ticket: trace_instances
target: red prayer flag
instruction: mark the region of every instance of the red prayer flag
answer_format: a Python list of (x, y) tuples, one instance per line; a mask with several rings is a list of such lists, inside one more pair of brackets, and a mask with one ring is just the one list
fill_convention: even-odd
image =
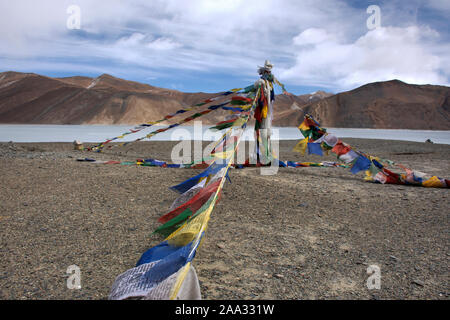
[(216, 192), (220, 184), (221, 180), (220, 179), (215, 182), (203, 188), (193, 197), (190, 200), (176, 208), (175, 209), (159, 218), (158, 221), (162, 223), (166, 223), (180, 214), (186, 209), (190, 209), (194, 213), (209, 199), (212, 194)]
[(350, 147), (343, 144), (341, 140), (338, 140), (337, 144), (333, 147), (331, 151), (339, 156), (347, 153), (352, 149)]

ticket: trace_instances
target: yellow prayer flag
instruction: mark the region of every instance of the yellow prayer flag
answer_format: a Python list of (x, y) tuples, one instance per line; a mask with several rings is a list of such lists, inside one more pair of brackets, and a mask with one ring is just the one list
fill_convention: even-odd
[(178, 276), (175, 284), (172, 288), (170, 294), (170, 300), (175, 300), (183, 282), (188, 272), (191, 265), (191, 262), (189, 262), (177, 272), (180, 274)]
[(423, 182), (422, 185), (425, 187), (445, 187), (445, 186), (441, 180), (437, 177), (436, 176), (432, 176), (431, 178)]
[(262, 118), (266, 119), (265, 118), (267, 117), (268, 107), (266, 103), (263, 107), (262, 112)]
[(364, 180), (367, 181), (372, 181), (373, 179), (373, 178), (372, 174), (370, 170), (366, 170), (365, 173), (365, 175)]
[(210, 214), (215, 203), (215, 201), (212, 201), (209, 207), (203, 212), (199, 214), (194, 218), (189, 220), (179, 228), (167, 237), (166, 239), (170, 245), (180, 246), (184, 246), (193, 240), (202, 230), (206, 229), (206, 226), (209, 220)]
[(303, 155), (304, 155), (306, 150), (309, 139), (307, 136), (305, 139), (299, 141), (295, 147), (294, 146), (293, 151), (301, 153)]
[(234, 150), (229, 150), (229, 151), (214, 153), (213, 156), (221, 159), (227, 159), (231, 157), (234, 153)]
[(310, 128), (305, 122), (304, 120), (299, 126), (298, 129), (305, 131), (310, 130)]

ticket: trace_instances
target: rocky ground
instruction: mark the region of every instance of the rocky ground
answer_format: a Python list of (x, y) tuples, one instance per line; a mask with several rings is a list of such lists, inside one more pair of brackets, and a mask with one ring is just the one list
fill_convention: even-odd
[[(214, 209), (205, 240), (194, 261), (201, 284), (203, 299), (449, 299), (449, 189), (440, 189), (370, 183), (363, 180), (363, 172), (353, 176), (346, 168), (306, 168), (281, 168), (275, 176), (262, 176), (256, 167), (230, 172), (232, 183), (225, 183), (222, 199)], [(106, 299), (116, 276), (134, 266), (142, 253), (163, 239), (150, 234), (158, 225), (157, 218), (166, 212), (176, 195), (167, 188), (196, 174), (198, 170), (96, 164), (75, 161), (82, 156), (103, 160), (132, 160), (149, 157), (168, 161), (173, 142), (144, 142), (122, 149), (116, 148), (102, 154), (73, 151), (70, 143), (0, 143), (0, 299)], [(368, 153), (391, 159), (417, 170), (450, 178), (450, 146), (433, 144), (395, 141), (344, 139), (351, 145)], [(335, 157), (301, 156), (290, 151), (297, 141), (282, 141), (280, 147), (282, 160), (305, 161), (334, 161)], [(81, 271), (81, 290), (69, 290), (66, 285), (67, 267), (78, 265)], [(381, 289), (369, 290), (366, 285), (368, 277), (367, 270), (370, 265), (379, 266), (381, 274)]]

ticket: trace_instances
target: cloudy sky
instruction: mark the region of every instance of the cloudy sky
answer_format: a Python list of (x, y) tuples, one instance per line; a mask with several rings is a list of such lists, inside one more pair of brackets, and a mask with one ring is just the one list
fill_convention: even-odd
[[(299, 94), (320, 90), (336, 92), (352, 89), (369, 82), (397, 79), (410, 83), (450, 85), (450, 0), (373, 1), (303, 0), (137, 0), (130, 1), (106, 0), (18, 0), (0, 2), (0, 71), (33, 72), (50, 76), (84, 75), (94, 77), (106, 73), (123, 78), (188, 92), (215, 92), (248, 85), (257, 79), (256, 68), (268, 59), (275, 65), (273, 72), (291, 93)], [(379, 27), (373, 11), (367, 12), (369, 5), (377, 5), (380, 9)], [(79, 29), (77, 29), (77, 12), (71, 10), (74, 4), (80, 10)]]

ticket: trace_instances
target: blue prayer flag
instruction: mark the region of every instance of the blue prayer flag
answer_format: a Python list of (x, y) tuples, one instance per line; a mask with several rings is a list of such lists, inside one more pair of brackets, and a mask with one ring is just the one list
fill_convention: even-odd
[(220, 163), (215, 163), (210, 166), (204, 171), (198, 175), (188, 179), (181, 183), (177, 185), (171, 187), (169, 188), (173, 190), (180, 193), (184, 193), (185, 192), (191, 188), (199, 182), (200, 178), (206, 177), (210, 175), (215, 174), (227, 166), (227, 163), (219, 164)]
[(323, 156), (323, 152), (320, 144), (318, 143), (309, 143), (308, 141), (308, 153), (311, 154), (316, 154), (322, 156)]
[(361, 155), (357, 158), (356, 162), (353, 165), (351, 169), (351, 172), (354, 174), (358, 173), (360, 171), (367, 170), (370, 168), (371, 162), (369, 159)]

